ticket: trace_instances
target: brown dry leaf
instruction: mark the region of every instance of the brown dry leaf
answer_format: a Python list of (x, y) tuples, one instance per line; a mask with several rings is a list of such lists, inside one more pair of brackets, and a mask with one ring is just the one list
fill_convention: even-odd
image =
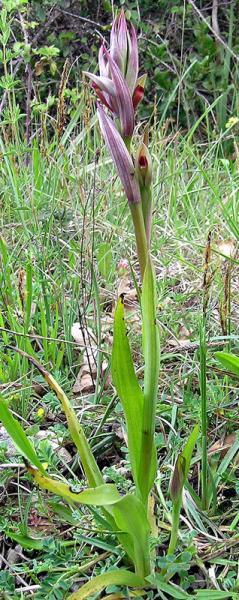
[(77, 322), (72, 325), (71, 333), (73, 338), (79, 345), (79, 349), (83, 349), (82, 364), (73, 388), (73, 393), (88, 393), (94, 391), (94, 382), (92, 379), (96, 378), (97, 368), (97, 347), (95, 338), (93, 332), (90, 328), (84, 329), (81, 327), (80, 323)]
[(178, 338), (177, 339), (173, 339), (168, 341), (168, 345), (174, 347), (180, 346), (183, 347), (188, 346), (190, 343), (190, 337), (192, 332), (185, 327), (186, 326), (182, 324), (179, 328)]
[(24, 309), (26, 296), (26, 273), (24, 269), (22, 268), (21, 267), (18, 271), (18, 290), (21, 303), (23, 309)]
[[(95, 384), (97, 373), (97, 368), (95, 362), (90, 372), (89, 364), (84, 362), (78, 374), (72, 390), (74, 394), (83, 393), (89, 393), (94, 392), (95, 388)], [(101, 377), (103, 377), (105, 373), (108, 366), (108, 361), (104, 360), (101, 366)], [(107, 389), (110, 383), (110, 377), (107, 377), (105, 384), (105, 389)], [(85, 361), (85, 356), (84, 359)]]
[(124, 296), (124, 301), (125, 309), (128, 310), (133, 310), (134, 308), (138, 308), (137, 292), (135, 288), (132, 288), (130, 278), (126, 276), (120, 279), (117, 291), (118, 298), (122, 293)]
[(191, 331), (188, 330), (185, 326), (186, 325), (181, 325), (179, 329), (178, 340), (179, 345), (183, 347), (184, 346), (189, 345), (187, 344), (191, 341), (190, 340)]
[(220, 456), (222, 459), (234, 443), (236, 439), (237, 435), (237, 432), (233, 432), (227, 436), (223, 439), (217, 440), (211, 447), (208, 451), (209, 455), (220, 453)]
[(138, 324), (140, 322), (138, 298), (136, 289), (132, 286), (130, 278), (127, 276), (125, 276), (120, 279), (118, 284), (117, 295), (118, 298), (122, 293), (124, 296), (124, 304), (125, 312), (130, 313), (129, 320), (130, 324), (134, 323)]
[(96, 339), (90, 327), (86, 328), (82, 328), (79, 322), (75, 322), (72, 326), (71, 330), (71, 334), (76, 343), (80, 346), (84, 348), (85, 348), (85, 345), (93, 347), (94, 346), (96, 346)]
[(74, 394), (81, 393), (89, 393), (94, 391), (95, 387), (90, 373), (82, 373), (82, 369), (81, 368), (78, 374), (74, 385), (72, 390)]
[(220, 240), (216, 242), (217, 250), (226, 258), (230, 258), (236, 255), (236, 244), (234, 240), (232, 239), (228, 239), (226, 240)]
[(113, 330), (114, 320), (112, 314), (107, 314), (101, 318), (101, 329), (104, 343), (109, 346), (112, 346), (113, 342)]

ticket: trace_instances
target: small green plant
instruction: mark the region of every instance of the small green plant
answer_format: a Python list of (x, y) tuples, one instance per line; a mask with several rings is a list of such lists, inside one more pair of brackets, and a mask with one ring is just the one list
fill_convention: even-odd
[[(120, 296), (115, 310), (112, 358), (112, 378), (123, 408), (126, 424), (130, 464), (134, 487), (131, 492), (121, 495), (116, 486), (105, 482), (83, 430), (65, 393), (48, 370), (40, 364), (33, 354), (26, 353), (24, 349), (18, 349), (18, 353), (36, 367), (56, 394), (66, 417), (70, 434), (77, 449), (88, 485), (83, 491), (77, 491), (63, 481), (50, 476), (18, 421), (14, 418), (5, 400), (0, 400), (0, 419), (19, 450), (25, 458), (28, 472), (39, 487), (61, 497), (69, 503), (100, 507), (109, 531), (114, 531), (132, 567), (128, 568), (113, 569), (96, 577), (68, 597), (72, 600), (80, 600), (103, 589), (111, 584), (144, 588), (153, 585), (154, 563), (150, 545), (150, 534), (153, 528), (153, 517), (150, 498), (157, 471), (157, 459), (155, 441), (156, 409), (160, 360), (159, 332), (156, 309), (157, 305), (156, 278), (150, 249), (152, 212), (152, 169), (147, 128), (134, 160), (131, 153), (132, 140), (135, 129), (135, 111), (144, 94), (145, 75), (138, 77), (138, 53), (136, 32), (122, 10), (113, 22), (109, 52), (105, 44), (101, 47), (99, 57), (100, 76), (87, 73), (99, 98), (98, 116), (102, 133), (124, 188), (133, 220), (142, 288), (139, 294), (142, 318), (142, 342), (144, 362), (144, 383), (142, 388), (136, 375), (127, 334), (124, 312), (124, 297)], [(192, 454), (197, 441), (198, 429), (196, 425), (176, 462), (170, 488), (172, 504), (172, 529), (168, 552), (169, 557), (174, 553), (177, 543), (183, 488), (188, 476)], [(30, 294), (26, 316), (26, 330), (28, 329), (30, 314)], [(113, 117), (107, 115), (103, 106), (107, 108)], [(166, 590), (172, 586), (161, 582), (160, 586), (166, 585)]]

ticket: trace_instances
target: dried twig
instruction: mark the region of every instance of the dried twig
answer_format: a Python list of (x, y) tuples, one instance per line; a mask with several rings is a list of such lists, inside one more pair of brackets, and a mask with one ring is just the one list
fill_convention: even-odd
[(218, 0), (213, 0), (212, 13), (212, 28), (213, 26), (214, 35), (216, 39), (217, 42), (218, 40), (218, 36), (220, 39), (220, 32), (218, 22)]

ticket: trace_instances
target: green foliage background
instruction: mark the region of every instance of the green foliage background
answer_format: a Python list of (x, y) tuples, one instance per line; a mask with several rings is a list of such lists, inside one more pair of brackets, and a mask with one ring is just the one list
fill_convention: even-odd
[[(223, 131), (229, 116), (237, 116), (238, 104), (238, 60), (239, 36), (237, 24), (237, 0), (227, 0), (223, 3), (188, 0), (141, 0), (114, 4), (114, 11), (122, 5), (129, 11), (140, 35), (141, 73), (148, 72), (147, 97), (142, 110), (142, 116), (157, 115), (163, 122), (169, 117), (170, 125), (189, 129), (208, 105), (218, 98), (211, 122), (216, 131)], [(77, 106), (82, 80), (82, 69), (97, 69), (97, 55), (101, 37), (108, 39), (113, 7), (109, 0), (55, 0), (4, 0), (3, 5), (7, 7), (11, 15), (12, 62), (16, 69), (19, 81), (18, 100), (24, 109), (26, 64), (31, 66), (33, 78), (31, 94), (31, 105), (35, 114), (50, 111), (54, 116), (64, 62), (68, 59), (70, 71), (65, 93), (68, 115)], [(19, 20), (19, 9), (23, 16), (24, 31)], [(19, 66), (19, 56), (23, 59)]]

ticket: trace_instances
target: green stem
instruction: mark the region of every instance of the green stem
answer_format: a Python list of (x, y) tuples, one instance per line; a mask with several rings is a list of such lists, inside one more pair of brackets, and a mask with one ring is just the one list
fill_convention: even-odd
[(206, 379), (206, 352), (205, 329), (205, 320), (204, 318), (200, 326), (200, 380), (201, 402), (201, 415), (202, 437), (202, 495), (202, 509), (205, 510), (207, 509), (207, 476), (208, 468), (207, 445), (207, 402)]
[(149, 248), (150, 246), (151, 233), (152, 211), (152, 193), (151, 186), (145, 186), (147, 187), (142, 186), (140, 189), (141, 193), (142, 207), (144, 221), (146, 234), (147, 243)]
[(172, 555), (174, 552), (177, 544), (179, 525), (180, 513), (182, 501), (181, 496), (178, 501), (173, 504), (172, 517), (172, 527), (169, 546), (168, 549), (167, 556)]
[(131, 203), (130, 206), (131, 213), (134, 226), (136, 242), (138, 258), (140, 267), (141, 277), (142, 282), (143, 278), (148, 256), (148, 249), (145, 228), (142, 207), (141, 203)]
[(97, 371), (95, 387), (94, 400), (94, 404), (97, 404), (99, 388), (101, 375), (102, 360), (101, 343), (101, 322), (100, 301), (99, 290), (95, 273), (93, 268), (92, 277), (92, 281), (94, 289), (95, 297), (96, 312), (97, 332), (97, 347), (98, 345), (97, 354)]

